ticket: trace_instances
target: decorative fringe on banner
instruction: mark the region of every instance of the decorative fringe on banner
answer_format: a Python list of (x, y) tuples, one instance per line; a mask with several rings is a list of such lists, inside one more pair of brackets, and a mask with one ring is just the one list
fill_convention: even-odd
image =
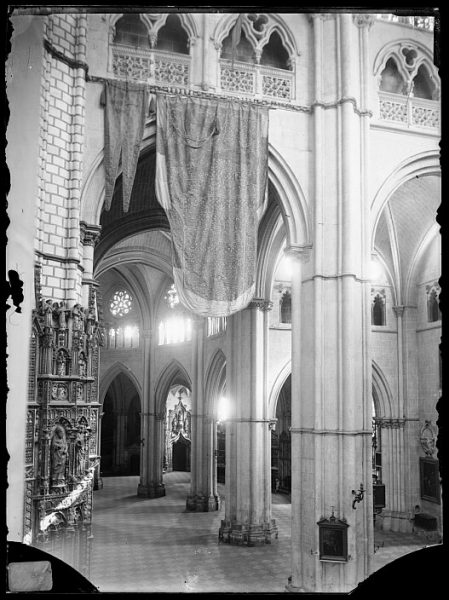
[(173, 249), (173, 275), (179, 298), (186, 308), (202, 316), (228, 316), (244, 308), (252, 299), (255, 289), (258, 213), (264, 204), (267, 181), (268, 153), (268, 109), (248, 104), (157, 94), (157, 133), (156, 192), (159, 202), (166, 211), (171, 229)]
[(105, 183), (105, 210), (110, 209), (120, 158), (122, 159), (122, 176), (123, 210), (126, 214), (128, 209), (138, 161), (148, 107), (149, 92), (148, 87), (144, 84), (106, 80), (102, 101), (105, 106), (105, 132), (104, 161), (106, 174)]

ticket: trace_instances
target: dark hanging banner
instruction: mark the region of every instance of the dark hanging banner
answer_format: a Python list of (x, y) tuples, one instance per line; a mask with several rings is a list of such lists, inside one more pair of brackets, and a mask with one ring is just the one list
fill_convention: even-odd
[(263, 207), (267, 181), (268, 155), (268, 108), (235, 101), (215, 100), (157, 94), (157, 138), (156, 191), (159, 202), (166, 211), (170, 223), (173, 245), (173, 270), (175, 285), (182, 303), (193, 312), (203, 316), (228, 316), (247, 306), (255, 293), (258, 213)]
[(125, 213), (128, 211), (131, 193), (136, 171), (148, 108), (149, 94), (148, 87), (143, 84), (106, 80), (103, 97), (103, 102), (105, 106), (105, 130), (104, 161), (106, 174), (105, 189), (105, 210), (110, 209), (120, 158), (122, 162), (123, 209)]

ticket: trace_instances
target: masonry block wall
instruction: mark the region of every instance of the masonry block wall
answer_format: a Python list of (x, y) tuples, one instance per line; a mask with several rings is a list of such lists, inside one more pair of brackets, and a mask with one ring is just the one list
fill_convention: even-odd
[(39, 187), (37, 199), (37, 218), (38, 232), (35, 243), (36, 259), (41, 265), (41, 291), (43, 296), (59, 301), (63, 300), (72, 305), (81, 301), (81, 265), (79, 219), (79, 211), (85, 112), (85, 71), (82, 66), (86, 51), (86, 29), (84, 16), (63, 14), (48, 16), (44, 33), (44, 51), (41, 96), (41, 112), (40, 121), (41, 129)]

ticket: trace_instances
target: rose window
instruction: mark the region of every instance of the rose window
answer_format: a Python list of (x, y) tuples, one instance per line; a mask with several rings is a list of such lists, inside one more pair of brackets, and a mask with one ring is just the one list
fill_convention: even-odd
[(127, 291), (123, 290), (119, 290), (114, 293), (110, 302), (109, 308), (111, 313), (114, 317), (122, 317), (126, 315), (131, 311), (132, 305), (132, 296)]

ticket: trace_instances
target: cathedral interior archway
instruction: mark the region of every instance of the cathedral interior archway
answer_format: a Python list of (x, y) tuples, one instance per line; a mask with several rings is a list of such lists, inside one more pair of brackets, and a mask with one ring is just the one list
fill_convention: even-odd
[(140, 400), (139, 395), (131, 379), (123, 373), (119, 373), (110, 384), (103, 403), (103, 413), (101, 431), (101, 446), (102, 466), (101, 471), (103, 476), (114, 475), (138, 475), (140, 463)]

